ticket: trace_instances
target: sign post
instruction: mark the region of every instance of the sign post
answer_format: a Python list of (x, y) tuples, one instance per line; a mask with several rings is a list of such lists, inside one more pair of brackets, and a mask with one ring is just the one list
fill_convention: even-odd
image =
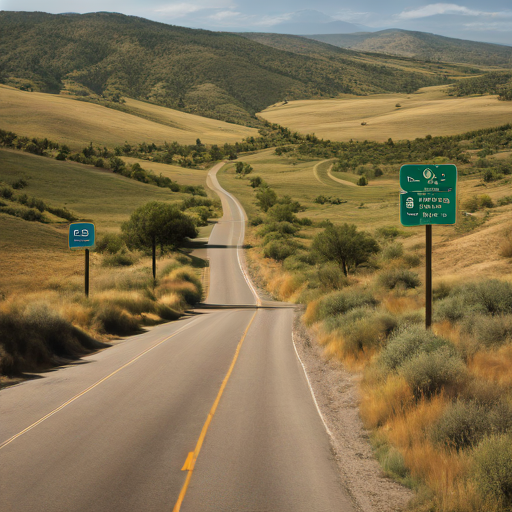
[(425, 282), (426, 294), (426, 315), (425, 324), (427, 329), (431, 328), (432, 322), (432, 225), (437, 224), (441, 225), (454, 224), (456, 220), (456, 198), (457, 170), (455, 165), (449, 164), (430, 165), (420, 164), (408, 164), (402, 166), (400, 170), (400, 220), (403, 226), (413, 226), (426, 225), (426, 278)]
[(95, 226), (91, 223), (74, 223), (69, 225), (69, 249), (76, 250), (85, 249), (85, 263), (84, 282), (85, 296), (89, 297), (89, 248), (95, 248)]

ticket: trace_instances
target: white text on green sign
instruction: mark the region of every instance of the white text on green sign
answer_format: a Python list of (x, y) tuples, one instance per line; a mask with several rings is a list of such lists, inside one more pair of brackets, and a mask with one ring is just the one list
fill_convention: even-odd
[(400, 220), (403, 226), (412, 226), (438, 224), (454, 224), (456, 220), (456, 198), (457, 170), (455, 165), (449, 164), (430, 165), (422, 164), (408, 164), (402, 166), (400, 170)]

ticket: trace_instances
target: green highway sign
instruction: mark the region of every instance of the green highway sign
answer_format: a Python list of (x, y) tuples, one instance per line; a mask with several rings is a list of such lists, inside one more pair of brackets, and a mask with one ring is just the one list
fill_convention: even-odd
[(408, 164), (402, 166), (400, 170), (400, 220), (403, 226), (411, 226), (441, 224), (454, 224), (456, 220), (456, 199), (457, 169), (455, 165), (449, 164), (430, 165), (418, 164)]

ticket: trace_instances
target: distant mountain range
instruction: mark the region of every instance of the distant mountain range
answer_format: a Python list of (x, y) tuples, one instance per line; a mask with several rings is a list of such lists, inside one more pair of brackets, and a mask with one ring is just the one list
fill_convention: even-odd
[(272, 104), (287, 99), (333, 97), (341, 93), (364, 94), (391, 92), (411, 92), (423, 86), (447, 83), (446, 70), (431, 68), (424, 70), (389, 63), (387, 58), (362, 56), (354, 52), (309, 39), (290, 36), (275, 36), (285, 38), (272, 45), (235, 34), (183, 28), (114, 13), (103, 13), (55, 15), (40, 13), (2, 11), (0, 15), (0, 81), (23, 89), (57, 93), (63, 88), (88, 100), (118, 102), (122, 95), (197, 114), (243, 124), (256, 124), (254, 114)]
[(406, 57), (410, 57), (421, 60), (463, 63), (468, 64), (512, 68), (512, 47), (452, 38), (422, 32), (391, 29), (371, 33), (367, 32), (346, 34), (335, 33), (329, 34), (322, 33), (306, 36), (309, 38), (343, 48), (359, 51), (381, 53)]

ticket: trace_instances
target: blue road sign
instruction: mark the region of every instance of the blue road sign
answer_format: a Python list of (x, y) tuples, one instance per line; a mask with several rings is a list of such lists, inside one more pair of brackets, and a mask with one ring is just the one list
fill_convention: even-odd
[(69, 249), (87, 249), (95, 247), (95, 228), (94, 224), (90, 223), (74, 223), (69, 225)]

